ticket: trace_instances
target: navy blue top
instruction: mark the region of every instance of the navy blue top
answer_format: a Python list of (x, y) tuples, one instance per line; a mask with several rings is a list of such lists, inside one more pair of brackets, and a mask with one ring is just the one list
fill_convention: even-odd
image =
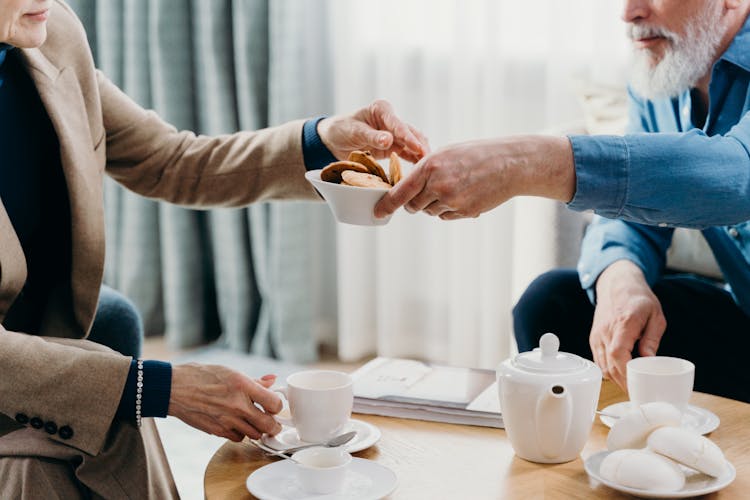
[(57, 137), (32, 81), (13, 50), (5, 46), (0, 51), (0, 150), (0, 197), (22, 246), (27, 261), (28, 277), (24, 287), (7, 314), (3, 324), (10, 329), (38, 334), (40, 316), (37, 312), (45, 307), (49, 289), (57, 283), (65, 280), (65, 275), (69, 274), (71, 257), (69, 204), (60, 159)]
[[(7, 329), (32, 333), (39, 332), (39, 311), (44, 308), (50, 288), (70, 273), (71, 260), (70, 221), (69, 202), (59, 152), (57, 136), (32, 81), (12, 48), (5, 44), (0, 44), (0, 197), (27, 258), (28, 277), (24, 287), (5, 317), (3, 324)], [(144, 384), (142, 396), (142, 417), (163, 417), (167, 415), (171, 389), (172, 368), (169, 363), (149, 360), (144, 362)], [(305, 122), (302, 133), (303, 155), (307, 170), (321, 168), (336, 159), (324, 145), (317, 132), (317, 125), (323, 116)], [(133, 359), (116, 415), (121, 419), (134, 419), (137, 369)]]

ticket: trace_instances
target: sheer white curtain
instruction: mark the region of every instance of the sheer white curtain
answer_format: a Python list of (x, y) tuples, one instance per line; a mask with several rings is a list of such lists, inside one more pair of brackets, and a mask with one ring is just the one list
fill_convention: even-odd
[[(333, 0), (331, 29), (334, 71), (334, 98), (336, 111), (346, 111), (380, 96), (392, 101), (401, 115), (427, 133), (433, 149), (452, 142), (483, 137), (538, 132), (584, 119), (577, 94), (582, 82), (621, 83), (626, 55), (624, 27), (618, 17), (621, 2), (613, 0), (540, 0), (532, 2), (513, 0), (380, 0)], [(520, 293), (534, 276), (556, 265), (576, 263), (577, 244), (560, 245), (560, 235), (569, 231), (566, 211), (560, 204), (521, 198), (471, 221), (447, 222), (399, 211), (385, 228), (368, 228), (338, 225), (337, 237), (339, 353), (343, 359), (356, 359), (369, 354), (416, 357), (454, 364), (492, 367), (513, 351), (511, 308)]]

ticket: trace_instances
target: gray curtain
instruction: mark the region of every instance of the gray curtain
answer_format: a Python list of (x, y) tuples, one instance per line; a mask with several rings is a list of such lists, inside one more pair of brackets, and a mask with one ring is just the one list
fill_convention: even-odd
[[(233, 210), (196, 211), (147, 200), (124, 190), (109, 179), (105, 194), (107, 222), (107, 256), (105, 281), (134, 299), (144, 317), (147, 334), (164, 334), (172, 347), (194, 346), (216, 338), (230, 347), (298, 362), (314, 361), (321, 324), (335, 324), (336, 309), (316, 298), (322, 285), (335, 297), (335, 280), (319, 275), (335, 258), (335, 228), (325, 205), (299, 202), (271, 202)], [(292, 119), (329, 113), (332, 105), (327, 39), (325, 0), (306, 1), (284, 0), (68, 0), (85, 25), (97, 66), (143, 107), (152, 108), (176, 127), (212, 135), (276, 125)]]

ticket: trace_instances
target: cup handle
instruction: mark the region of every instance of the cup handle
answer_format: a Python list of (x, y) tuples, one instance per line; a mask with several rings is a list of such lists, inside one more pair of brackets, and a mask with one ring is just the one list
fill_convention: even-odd
[[(284, 406), (288, 407), (288, 386), (281, 386), (281, 387), (270, 389), (274, 392), (280, 393), (285, 401)], [(285, 417), (277, 414), (272, 417), (278, 422), (283, 425), (294, 427), (294, 424), (291, 418)]]

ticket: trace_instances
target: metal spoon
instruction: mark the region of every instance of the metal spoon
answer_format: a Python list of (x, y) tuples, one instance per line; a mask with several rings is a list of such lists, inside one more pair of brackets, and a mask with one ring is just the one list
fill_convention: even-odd
[(300, 462), (290, 456), (286, 454), (282, 451), (275, 450), (267, 446), (256, 440), (249, 439), (248, 441), (253, 445), (265, 452), (267, 454), (283, 458), (291, 461), (295, 463), (300, 464)]
[(336, 436), (325, 442), (321, 443), (308, 444), (291, 448), (280, 450), (279, 451), (283, 453), (290, 454), (300, 450), (318, 446), (329, 447), (335, 447), (343, 445), (347, 443), (356, 436), (357, 432), (355, 431), (351, 431), (346, 433)]

